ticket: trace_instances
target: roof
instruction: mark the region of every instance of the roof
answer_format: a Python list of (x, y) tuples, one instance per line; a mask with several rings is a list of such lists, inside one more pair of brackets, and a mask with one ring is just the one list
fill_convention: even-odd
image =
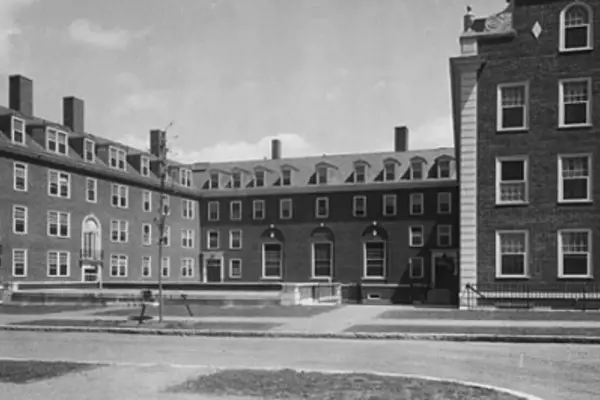
[(506, 8), (500, 12), (490, 16), (475, 18), (472, 14), (469, 6), (466, 18), (471, 17), (472, 21), (470, 27), (465, 27), (466, 31), (460, 36), (465, 37), (471, 37), (475, 36), (480, 37), (485, 37), (510, 36), (516, 34), (516, 33), (513, 27), (513, 19), (514, 1), (509, 0)]

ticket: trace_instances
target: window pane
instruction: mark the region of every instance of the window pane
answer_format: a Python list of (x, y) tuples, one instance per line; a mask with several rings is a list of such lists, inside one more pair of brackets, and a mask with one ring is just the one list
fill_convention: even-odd
[(506, 255), (502, 255), (501, 260), (501, 275), (525, 275), (525, 256), (521, 254), (508, 254)]
[(520, 160), (513, 161), (501, 161), (501, 181), (520, 181), (524, 180), (525, 174), (525, 168), (524, 161)]
[(567, 254), (563, 256), (563, 275), (588, 275), (588, 254)]
[(567, 200), (588, 199), (588, 179), (565, 179), (563, 183), (563, 198)]

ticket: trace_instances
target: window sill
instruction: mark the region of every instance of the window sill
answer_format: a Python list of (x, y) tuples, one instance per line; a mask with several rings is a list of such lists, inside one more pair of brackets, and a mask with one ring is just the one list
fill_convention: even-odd
[(508, 207), (529, 206), (529, 201), (524, 201), (526, 202), (508, 202), (504, 203), (500, 202), (496, 202), (495, 205), (497, 207)]
[(284, 279), (281, 277), (261, 277), (260, 280), (263, 281), (281, 281)]
[(531, 277), (528, 275), (496, 275), (495, 277), (496, 279), (507, 280), (529, 280)]
[(384, 277), (372, 277), (362, 276), (361, 279), (363, 281), (374, 281), (381, 282), (386, 280), (386, 278)]
[(565, 206), (571, 205), (575, 206), (579, 205), (583, 206), (588, 205), (592, 205), (594, 200), (588, 199), (585, 200), (559, 200), (557, 201), (557, 205), (567, 205)]
[(496, 131), (497, 134), (501, 134), (520, 133), (528, 133), (530, 129), (527, 125), (526, 127), (504, 128), (497, 128)]
[(563, 280), (594, 280), (594, 277), (591, 275), (571, 275), (573, 276), (559, 274), (557, 278)]
[(563, 124), (559, 124), (557, 128), (559, 130), (573, 130), (584, 129), (588, 129), (593, 127), (593, 123), (584, 123), (580, 124), (568, 124), (570, 125)]
[(579, 48), (572, 48), (574, 49), (566, 48), (559, 48), (558, 53), (567, 55), (569, 54), (586, 53), (591, 52), (594, 50), (593, 46), (587, 46), (589, 47)]

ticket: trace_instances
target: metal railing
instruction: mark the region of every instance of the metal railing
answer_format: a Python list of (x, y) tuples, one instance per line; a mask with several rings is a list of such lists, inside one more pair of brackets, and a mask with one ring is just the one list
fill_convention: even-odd
[(103, 260), (104, 258), (104, 251), (102, 250), (88, 248), (84, 248), (80, 250), (80, 261), (94, 261), (99, 262)]

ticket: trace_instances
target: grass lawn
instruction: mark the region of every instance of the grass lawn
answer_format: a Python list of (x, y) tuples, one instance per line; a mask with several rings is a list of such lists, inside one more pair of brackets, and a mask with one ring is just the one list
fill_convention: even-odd
[(446, 319), (469, 320), (546, 320), (569, 321), (600, 321), (600, 312), (594, 311), (582, 312), (584, 311), (527, 311), (523, 310), (519, 311), (495, 311), (475, 310), (471, 311), (463, 310), (449, 310), (445, 311), (433, 310), (394, 310), (384, 312), (378, 316), (378, 318), (387, 319)]
[(0, 382), (5, 383), (24, 384), (42, 380), (56, 378), (71, 373), (86, 371), (102, 366), (97, 364), (91, 364), (64, 362), (36, 361), (6, 360), (0, 360)]
[(442, 400), (519, 400), (515, 396), (499, 393), (489, 390), (448, 383), (426, 381), (422, 380), (396, 377), (384, 377), (368, 374), (338, 374), (304, 373), (291, 370), (265, 371), (255, 370), (227, 370), (208, 375), (204, 375), (167, 389), (171, 393), (206, 395), (218, 397), (225, 396), (248, 397), (266, 399), (353, 400)]
[(22, 315), (25, 314), (46, 314), (63, 312), (94, 309), (99, 308), (99, 305), (67, 305), (55, 304), (51, 305), (35, 304), (0, 304), (0, 314)]
[[(296, 317), (300, 318), (313, 316), (333, 310), (337, 306), (273, 306), (255, 307), (245, 306), (227, 307), (194, 305), (189, 305), (194, 317)], [(168, 305), (164, 307), (164, 315), (171, 317), (189, 317), (188, 311), (184, 305)], [(97, 312), (96, 315), (125, 316), (139, 316), (141, 308), (128, 308), (126, 309)], [(158, 307), (148, 307), (145, 315), (158, 316)]]
[(527, 335), (580, 336), (600, 336), (600, 328), (589, 328), (555, 327), (551, 328), (545, 327), (497, 327), (481, 326), (477, 327), (463, 326), (417, 326), (395, 325), (355, 325), (345, 330), (346, 332), (385, 333), (423, 333), (442, 334), (446, 333), (453, 334), (491, 334), (514, 335)]

